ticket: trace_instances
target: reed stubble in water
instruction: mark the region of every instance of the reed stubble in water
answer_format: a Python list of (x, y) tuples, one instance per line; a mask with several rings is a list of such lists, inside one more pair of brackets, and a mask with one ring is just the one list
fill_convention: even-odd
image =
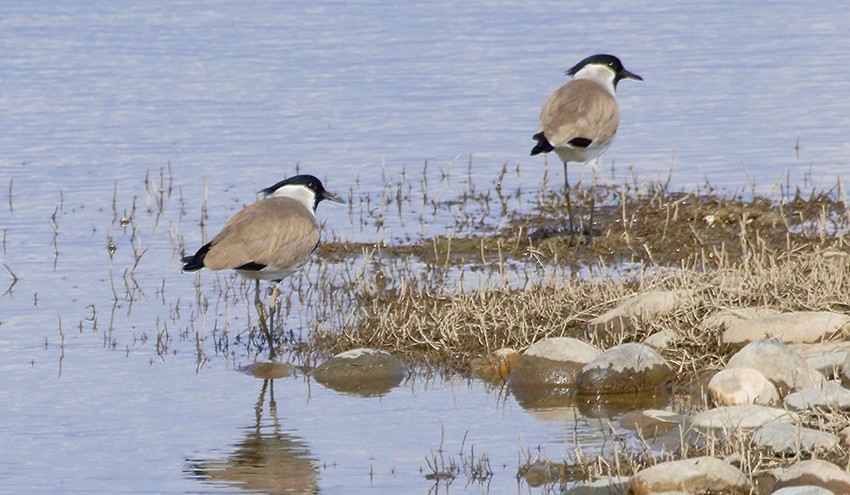
[[(423, 173), (388, 176), (377, 192), (364, 192), (356, 181), (349, 191), (351, 231), (330, 233), (317, 258), (306, 266), (307, 274), (286, 281), (285, 309), (279, 317), (291, 321), (292, 361), (308, 369), (333, 353), (363, 346), (393, 351), (418, 367), (467, 373), (470, 360), (502, 347), (522, 348), (547, 336), (578, 336), (601, 348), (642, 339), (657, 330), (670, 330), (683, 338), (664, 352), (684, 385), (721, 366), (733, 350), (721, 344), (717, 330), (701, 331), (698, 325), (706, 315), (725, 307), (766, 306), (782, 310), (825, 309), (848, 313), (848, 214), (843, 185), (805, 191), (781, 190), (774, 199), (741, 193), (717, 194), (708, 187), (690, 192), (671, 191), (667, 185), (634, 181), (597, 190), (593, 245), (573, 245), (561, 230), (564, 212), (560, 193), (542, 184), (512, 188), (510, 182), (519, 182), (520, 171), (504, 165), (490, 188), (473, 185), (468, 167), (465, 174), (423, 166)], [(168, 251), (176, 261), (184, 244), (181, 229), (187, 222), (206, 224), (207, 204), (188, 206), (170, 168), (146, 174), (142, 192), (113, 198), (111, 227), (98, 242), (111, 284), (112, 314), (97, 326), (97, 314), (92, 308), (91, 332), (102, 332), (105, 349), (150, 350), (151, 363), (185, 350), (196, 355), (198, 369), (211, 360), (225, 358), (229, 365), (255, 358), (257, 323), (252, 313), (250, 287), (233, 276), (217, 276), (191, 287), (168, 285)], [(585, 324), (627, 297), (648, 289), (691, 289), (679, 313), (649, 318), (641, 328), (585, 336)], [(570, 465), (587, 466), (588, 477), (607, 472), (631, 472), (643, 462), (639, 456), (623, 454), (616, 463), (578, 457)], [(61, 271), (66, 255), (61, 194), (49, 226), (55, 234), (52, 246)], [(834, 431), (846, 416), (823, 412), (803, 417), (805, 424)], [(463, 465), (463, 460), (437, 456), (429, 459), (434, 477)], [(587, 215), (592, 193), (576, 184), (576, 216)], [(712, 446), (716, 454), (732, 453), (741, 442)], [(471, 461), (468, 476), (485, 476), (487, 467)], [(235, 209), (252, 199), (240, 197), (232, 204)], [(754, 466), (770, 462), (749, 456)], [(748, 290), (730, 290), (744, 282)], [(353, 236), (369, 242), (346, 241)], [(146, 313), (154, 305), (165, 309)]]

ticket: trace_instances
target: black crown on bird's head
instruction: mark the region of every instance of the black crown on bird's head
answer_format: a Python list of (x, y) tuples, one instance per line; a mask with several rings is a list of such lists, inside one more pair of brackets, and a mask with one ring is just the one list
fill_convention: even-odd
[(265, 197), (269, 197), (273, 195), (282, 188), (288, 186), (300, 186), (309, 190), (314, 194), (315, 200), (313, 206), (313, 210), (323, 200), (327, 200), (338, 203), (344, 203), (341, 199), (334, 194), (326, 190), (321, 182), (317, 177), (307, 174), (301, 174), (284, 179), (269, 187), (265, 188), (260, 191)]
[(311, 190), (318, 195), (325, 190), (324, 189), (323, 185), (319, 179), (312, 175), (307, 174), (303, 174), (287, 178), (278, 182), (273, 185), (259, 191), (266, 196), (272, 195), (275, 192), (282, 187), (289, 185), (298, 185), (303, 186)]
[(614, 76), (613, 84), (615, 88), (618, 82), (623, 79), (627, 79), (643, 80), (642, 77), (625, 69), (620, 59), (615, 56), (608, 54), (598, 54), (587, 57), (565, 72), (565, 74), (572, 77), (576, 75), (580, 70), (589, 65), (596, 65), (606, 67), (613, 72)]

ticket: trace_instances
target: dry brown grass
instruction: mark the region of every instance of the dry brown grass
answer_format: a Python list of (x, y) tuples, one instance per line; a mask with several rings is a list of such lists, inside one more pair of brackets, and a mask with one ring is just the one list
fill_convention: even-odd
[[(584, 337), (603, 349), (624, 341), (636, 341), (665, 328), (683, 337), (681, 343), (665, 354), (684, 376), (692, 378), (721, 364), (733, 350), (720, 344), (718, 332), (701, 330), (700, 323), (706, 315), (728, 307), (766, 306), (782, 310), (821, 310), (850, 311), (845, 297), (850, 291), (847, 233), (850, 229), (850, 213), (835, 192), (818, 192), (783, 203), (760, 198), (747, 201), (739, 197), (674, 193), (656, 184), (636, 191), (628, 188), (602, 190), (596, 203), (605, 205), (597, 213), (592, 243), (579, 235), (575, 243), (556, 227), (563, 224), (563, 210), (558, 194), (541, 194), (534, 213), (513, 216), (505, 229), (463, 238), (434, 238), (410, 245), (372, 247), (332, 244), (323, 248), (326, 261), (359, 254), (365, 261), (349, 287), (342, 287), (346, 303), (354, 303), (353, 316), (339, 334), (323, 335), (313, 343), (313, 351), (335, 351), (364, 345), (397, 352), (418, 363), (464, 369), (470, 359), (502, 347), (523, 348), (546, 336)], [(692, 294), (676, 314), (657, 317), (628, 332), (606, 335), (587, 335), (584, 324), (629, 296), (650, 289), (689, 290)], [(587, 192), (582, 190), (577, 210), (586, 218)]]
[[(843, 187), (788, 192), (787, 186), (772, 198), (740, 193), (717, 193), (709, 187), (691, 192), (671, 191), (667, 185), (637, 182), (599, 188), (592, 202), (588, 188), (574, 187), (575, 217), (587, 222), (591, 203), (596, 205), (595, 224), (582, 226), (592, 237), (565, 234), (565, 208), (561, 195), (542, 184), (529, 206), (528, 192), (502, 190), (507, 166), (492, 189), (477, 189), (469, 178), (466, 190), (439, 197), (450, 177), (445, 173), (436, 184), (426, 168), (421, 175), (387, 179), (378, 196), (350, 189), (348, 219), (375, 243), (345, 242), (342, 235), (326, 231), (320, 257), (286, 282), (278, 320), (281, 342), (292, 362), (309, 367), (336, 352), (366, 346), (396, 352), (416, 367), (467, 372), (470, 360), (505, 346), (521, 349), (546, 336), (575, 336), (602, 348), (643, 339), (656, 331), (669, 330), (682, 338), (664, 352), (682, 383), (697, 383), (721, 366), (736, 349), (721, 343), (718, 329), (702, 329), (703, 318), (727, 307), (765, 306), (781, 310), (830, 310), (849, 313), (850, 275), (850, 213)], [(167, 232), (175, 261), (185, 252), (184, 241), (177, 227), (188, 211), (180, 189), (172, 190), (171, 168), (146, 176), (144, 194), (121, 210), (113, 198), (113, 232), (106, 237), (110, 259), (122, 257), (125, 268), (109, 275), (116, 301), (104, 327), (104, 345), (119, 349), (156, 342), (156, 355), (164, 359), (183, 341), (196, 347), (199, 369), (214, 352), (234, 361), (263, 355), (266, 345), (257, 327), (251, 286), (233, 274), (197, 276), (195, 293), (166, 300), (164, 280), (155, 287), (139, 285), (134, 273), (151, 256), (140, 237), (164, 230), (165, 220), (172, 222)], [(544, 484), (629, 474), (667, 458), (710, 455), (731, 459), (754, 479), (769, 468), (789, 462), (753, 451), (743, 438), (726, 438), (697, 447), (685, 445), (663, 457), (613, 436), (605, 455), (585, 456), (578, 444), (572, 459), (553, 462), (528, 454), (518, 475), (542, 471)], [(634, 294), (653, 289), (690, 291), (677, 311), (647, 319), (635, 327), (600, 334), (588, 332), (586, 323)], [(457, 476), (486, 482), (490, 473), (486, 457), (462, 447), (458, 456), (445, 456), (441, 445), (427, 465), (437, 482)], [(158, 321), (120, 345), (112, 322), (146, 300), (143, 287), (169, 307), (169, 318)], [(834, 432), (849, 421), (846, 412), (806, 411), (801, 424)], [(848, 454), (838, 451), (831, 460), (846, 467)], [(201, 229), (208, 225), (206, 199), (201, 206)], [(701, 405), (685, 402), (671, 406), (681, 412)], [(131, 249), (115, 252), (124, 232)]]
[[(376, 347), (402, 354), (418, 365), (445, 367), (465, 371), (471, 359), (503, 347), (521, 348), (550, 335), (580, 337), (603, 349), (625, 341), (640, 341), (656, 331), (669, 330), (681, 339), (663, 353), (675, 368), (681, 384), (701, 384), (738, 349), (720, 342), (721, 329), (705, 329), (701, 324), (705, 317), (725, 308), (764, 306), (784, 311), (815, 310), (850, 312), (850, 260), (847, 235), (850, 230), (850, 216), (840, 187), (828, 192), (813, 192), (805, 197), (798, 191), (791, 201), (674, 193), (657, 184), (643, 189), (606, 190), (607, 205), (599, 210), (591, 244), (580, 236), (575, 243), (561, 231), (563, 209), (557, 194), (542, 194), (534, 213), (514, 216), (506, 228), (460, 238), (434, 238), (415, 245), (384, 246), (368, 250), (367, 261), (349, 294), (354, 316), (340, 333), (314, 340), (314, 351), (329, 352), (360, 346)], [(749, 476), (757, 493), (764, 493), (772, 483), (769, 471), (811, 454), (788, 459), (752, 448), (748, 435), (704, 437), (698, 445), (683, 440), (675, 449), (659, 455), (649, 444), (640, 445), (613, 436), (607, 451), (586, 457), (577, 443), (572, 458), (553, 461), (528, 454), (517, 472), (529, 484), (550, 486), (554, 492), (571, 482), (630, 475), (647, 466), (668, 460), (708, 455), (728, 460)], [(589, 332), (586, 323), (632, 295), (654, 289), (689, 291), (680, 308), (668, 314), (652, 317), (631, 328), (599, 334)], [(838, 431), (849, 418), (840, 411), (802, 411), (801, 425), (827, 431)], [(840, 450), (824, 454), (837, 465), (848, 465), (848, 453)], [(330, 246), (327, 260), (348, 253), (348, 246)], [(697, 392), (680, 409), (706, 407), (692, 402), (706, 396)], [(584, 194), (579, 210), (590, 202)]]

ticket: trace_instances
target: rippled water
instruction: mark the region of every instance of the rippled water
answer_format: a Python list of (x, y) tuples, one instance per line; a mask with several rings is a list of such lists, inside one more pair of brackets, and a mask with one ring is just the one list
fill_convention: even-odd
[[(488, 486), (456, 480), (450, 492), (541, 491), (516, 482), (517, 465), (527, 452), (556, 460), (571, 456), (575, 433), (590, 450), (601, 447), (603, 426), (577, 407), (537, 411), (476, 381), (416, 376), (382, 398), (363, 398), (336, 393), (302, 376), (274, 381), (274, 408), (268, 384), (232, 370), (250, 359), (243, 342), (252, 311), (241, 298), (245, 288), (229, 276), (202, 275), (200, 300), (192, 276), (180, 274), (177, 259), (184, 238), (189, 250), (203, 239), (198, 225), (207, 184), (210, 229), (218, 229), (228, 215), (254, 198), (255, 191), (299, 170), (312, 172), (352, 201), (349, 208), (322, 205), (319, 212), (332, 239), (397, 242), (452, 230), (455, 211), (424, 211), (423, 197), (443, 199), (494, 188), (505, 163), (504, 190), (521, 193), (508, 204), (517, 209), (542, 183), (544, 158), (528, 158), (540, 103), (564, 81), (563, 71), (590, 53), (613, 52), (646, 81), (620, 85), (621, 131), (599, 169), (605, 181), (665, 178), (671, 168), (675, 187), (691, 189), (707, 181), (723, 189), (771, 191), (775, 184), (830, 187), (847, 169), (850, 116), (844, 61), (850, 49), (850, 6), (843, 2), (757, 4), (608, 2), (566, 9), (560, 3), (334, 2), (239, 3), (199, 2), (128, 4), (104, 1), (79, 3), (0, 3), (0, 260), (0, 476), (0, 491), (26, 493), (294, 491), (404, 493), (434, 492), (425, 461), (443, 445), (446, 456), (475, 453), (489, 456), (494, 475)], [(313, 311), (294, 309), (287, 322), (290, 328), (311, 328)], [(396, 213), (392, 197), (409, 182), (417, 186), (403, 191), (407, 213)], [(375, 208), (388, 219), (383, 229), (371, 224)], [(300, 283), (309, 284), (323, 268), (312, 265)], [(560, 183), (560, 166), (552, 164), (550, 184)], [(480, 214), (498, 223), (498, 209)], [(577, 166), (573, 177), (587, 176), (589, 168)]]

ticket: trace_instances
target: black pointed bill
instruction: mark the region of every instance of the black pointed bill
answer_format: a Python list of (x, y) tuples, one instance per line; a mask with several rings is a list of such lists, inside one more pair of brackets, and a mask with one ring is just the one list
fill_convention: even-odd
[(341, 204), (345, 204), (345, 201), (337, 195), (326, 190), (322, 192), (321, 199), (323, 200), (327, 200), (336, 203)]
[(618, 77), (620, 79), (632, 79), (636, 80), (643, 81), (642, 77), (629, 71), (625, 69), (623, 69), (619, 72)]

